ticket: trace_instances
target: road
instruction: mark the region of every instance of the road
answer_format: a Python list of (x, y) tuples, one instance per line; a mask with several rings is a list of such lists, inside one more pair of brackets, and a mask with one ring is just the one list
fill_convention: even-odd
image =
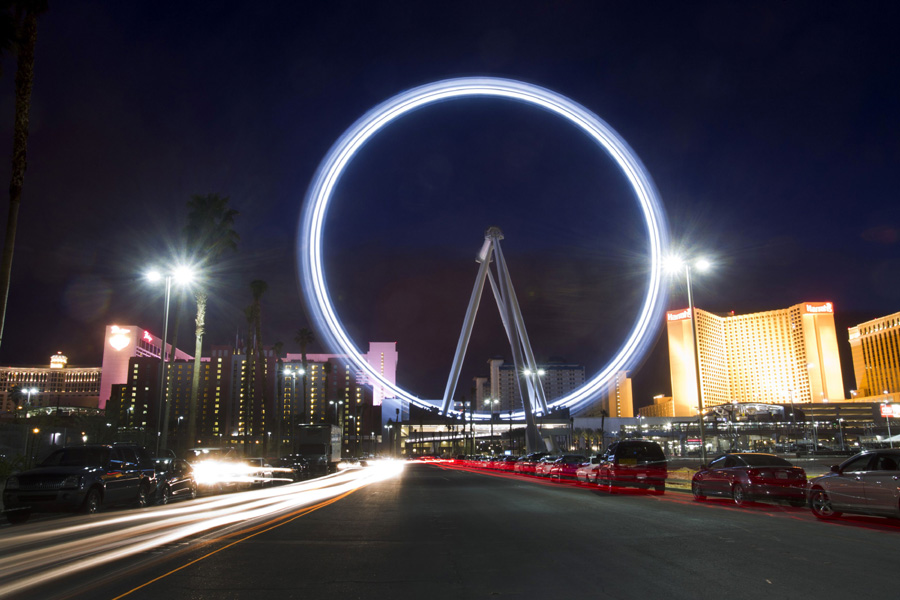
[[(883, 518), (851, 517), (832, 523), (819, 522), (805, 509), (762, 503), (739, 509), (726, 500), (695, 503), (688, 494), (669, 491), (664, 497), (632, 492), (610, 495), (594, 490), (508, 475), (473, 472), (437, 464), (409, 464), (402, 472), (335, 481), (329, 493), (302, 501), (304, 484), (227, 496), (234, 502), (258, 507), (265, 494), (277, 494), (285, 504), (253, 515), (241, 511), (232, 523), (212, 526), (185, 537), (47, 581), (16, 590), (5, 588), (8, 598), (242, 599), (459, 598), (741, 598), (844, 598), (865, 595), (893, 597), (900, 524)], [(197, 500), (153, 509), (64, 519), (3, 529), (0, 541), (0, 582), (11, 585), (2, 563), (52, 547), (54, 543), (91, 537), (87, 532), (58, 540), (48, 536), (27, 546), (14, 540), (39, 534), (48, 526), (96, 518), (97, 534), (131, 526), (103, 521), (138, 514), (149, 531), (129, 536), (132, 542), (150, 538), (176, 515), (201, 506), (200, 516), (217, 510)], [(37, 572), (51, 573), (50, 563)]]

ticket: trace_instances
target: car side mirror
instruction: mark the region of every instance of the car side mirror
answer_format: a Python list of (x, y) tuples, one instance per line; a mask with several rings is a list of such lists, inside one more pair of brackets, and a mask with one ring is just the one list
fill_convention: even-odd
[(840, 474), (841, 473), (841, 469), (839, 465), (833, 465), (830, 467), (830, 471), (834, 473)]

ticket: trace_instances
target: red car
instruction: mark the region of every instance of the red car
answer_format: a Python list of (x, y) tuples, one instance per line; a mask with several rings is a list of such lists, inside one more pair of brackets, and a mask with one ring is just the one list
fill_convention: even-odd
[(731, 498), (739, 507), (749, 500), (782, 499), (795, 506), (804, 506), (806, 501), (807, 479), (804, 469), (792, 465), (789, 461), (771, 454), (755, 453), (733, 453), (716, 458), (707, 465), (702, 465), (699, 471), (692, 477), (692, 492), (695, 500), (702, 501), (708, 496), (717, 495)]
[(515, 465), (514, 469), (515, 473), (534, 475), (537, 462), (547, 453), (533, 453), (528, 455), (521, 457)]
[(577, 454), (565, 454), (556, 460), (551, 466), (549, 470), (549, 476), (552, 481), (563, 482), (575, 482), (577, 469), (588, 462), (587, 456)]
[(559, 457), (558, 455), (548, 455), (540, 459), (535, 466), (534, 474), (539, 477), (549, 477), (550, 471), (553, 464)]

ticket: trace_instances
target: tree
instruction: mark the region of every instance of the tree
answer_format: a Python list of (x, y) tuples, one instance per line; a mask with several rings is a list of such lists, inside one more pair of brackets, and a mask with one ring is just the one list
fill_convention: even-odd
[[(315, 336), (313, 331), (307, 328), (302, 328), (297, 331), (294, 340), (300, 345), (301, 351), (301, 362), (304, 373), (308, 372), (307, 349), (309, 345), (315, 342)], [(307, 388), (307, 375), (304, 374), (302, 381), (302, 388), (304, 408), (304, 413), (306, 410)]]
[(34, 74), (34, 62), (38, 16), (48, 9), (48, 0), (7, 0), (2, 3), (0, 26), (0, 50), (15, 49), (17, 57), (17, 67), (15, 79), (15, 112), (11, 174), (9, 190), (10, 198), (5, 241), (0, 266), (0, 340), (1, 344), (5, 321), (17, 227), (17, 220), (21, 202), (27, 163), (26, 156), (28, 137), (30, 105)]
[(203, 337), (205, 333), (206, 310), (209, 297), (209, 288), (206, 281), (226, 253), (236, 250), (239, 237), (233, 227), (238, 211), (228, 208), (228, 198), (212, 194), (205, 195), (193, 195), (188, 202), (188, 220), (184, 230), (187, 248), (190, 255), (197, 267), (203, 274), (195, 291), (197, 314), (195, 321), (195, 351), (191, 393), (188, 411), (188, 424), (187, 428), (189, 445), (193, 445), (197, 435), (196, 413), (197, 415)]

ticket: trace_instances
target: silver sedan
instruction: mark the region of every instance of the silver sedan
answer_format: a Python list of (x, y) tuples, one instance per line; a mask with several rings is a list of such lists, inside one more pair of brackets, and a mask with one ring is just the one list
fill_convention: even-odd
[(833, 466), (830, 473), (811, 481), (809, 487), (809, 505), (814, 515), (822, 519), (836, 518), (845, 512), (896, 517), (900, 517), (900, 449), (885, 449), (863, 452), (850, 458), (842, 464)]

